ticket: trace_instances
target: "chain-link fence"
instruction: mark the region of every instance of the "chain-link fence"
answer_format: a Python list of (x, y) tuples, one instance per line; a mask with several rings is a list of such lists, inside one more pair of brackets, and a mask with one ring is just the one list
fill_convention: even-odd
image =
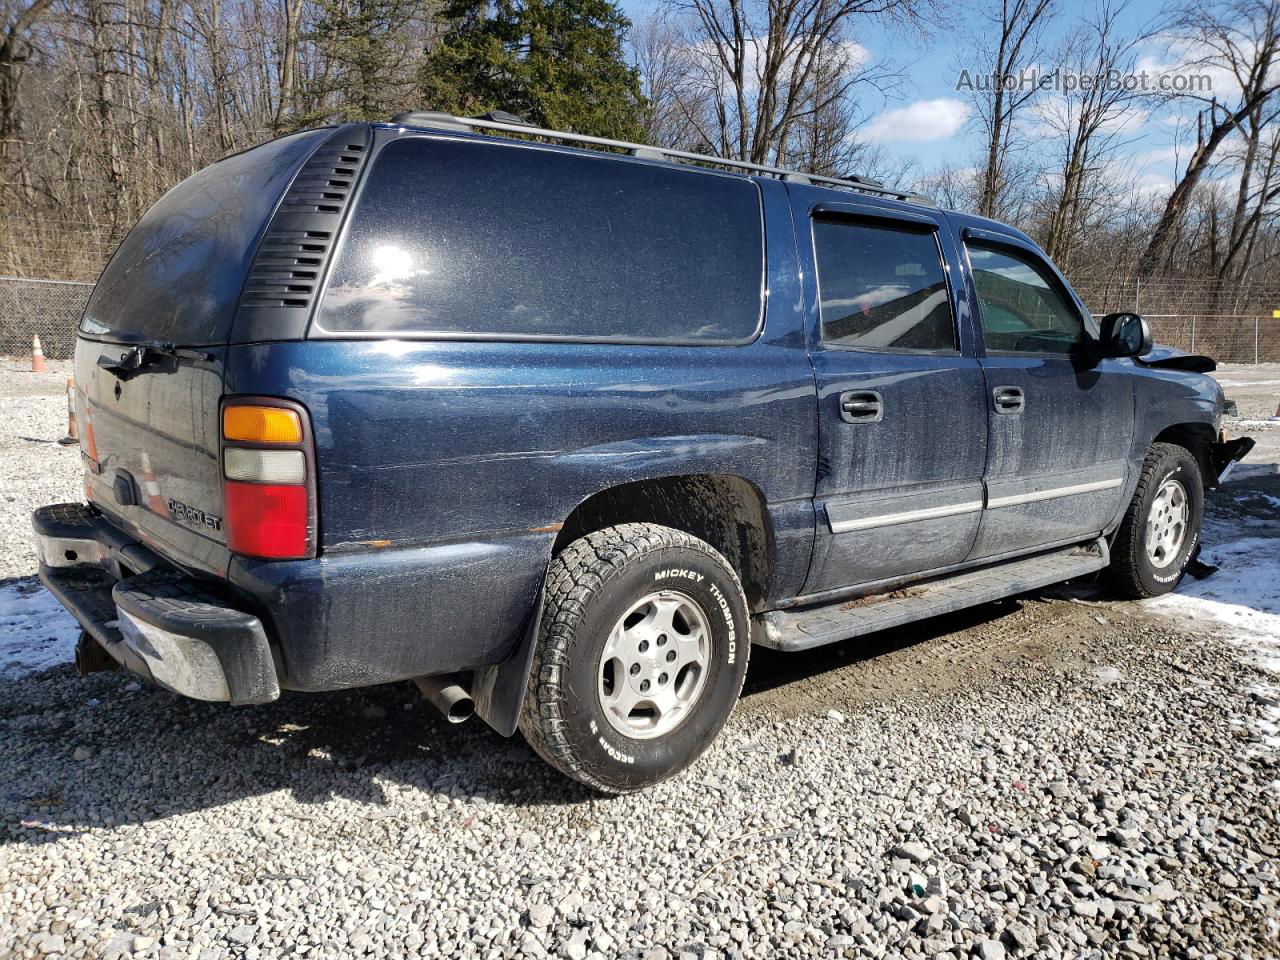
[(20, 278), (0, 276), (0, 356), (27, 356), (31, 352), (33, 336), (39, 335), (45, 356), (55, 359), (69, 358), (73, 353), (75, 332), (93, 285), (89, 283)]
[(1221, 362), (1252, 363), (1280, 361), (1280, 319), (1273, 314), (1280, 309), (1280, 284), (1179, 278), (1130, 279), (1104, 278), (1077, 278), (1072, 281), (1079, 295), (1097, 316), (1116, 311), (1135, 311), (1148, 318), (1156, 341), (1188, 352), (1208, 355)]
[[(1079, 295), (1096, 315), (1127, 309), (1142, 313), (1150, 321), (1156, 341), (1190, 352), (1209, 355), (1222, 362), (1249, 363), (1280, 362), (1280, 320), (1272, 312), (1280, 308), (1280, 284), (1234, 284), (1173, 278), (1142, 281), (1086, 278), (1074, 281)], [(92, 287), (90, 283), (0, 276), (0, 356), (27, 356), (30, 352), (33, 335), (39, 335), (46, 355), (57, 360), (72, 355), (75, 331)]]

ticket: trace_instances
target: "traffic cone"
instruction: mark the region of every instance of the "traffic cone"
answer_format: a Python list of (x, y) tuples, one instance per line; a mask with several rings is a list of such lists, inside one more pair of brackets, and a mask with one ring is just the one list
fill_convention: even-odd
[(58, 442), (63, 445), (75, 445), (79, 443), (79, 438), (75, 407), (75, 388), (73, 378), (67, 379), (68, 423), (67, 434)]
[(33, 334), (32, 357), (31, 371), (37, 373), (42, 373), (46, 372), (46, 363), (39, 336)]
[(143, 475), (142, 492), (145, 500), (145, 504), (150, 510), (158, 515), (168, 517), (170, 513), (163, 497), (161, 496), (159, 486), (154, 475), (149, 457), (146, 451), (142, 451), (141, 460)]

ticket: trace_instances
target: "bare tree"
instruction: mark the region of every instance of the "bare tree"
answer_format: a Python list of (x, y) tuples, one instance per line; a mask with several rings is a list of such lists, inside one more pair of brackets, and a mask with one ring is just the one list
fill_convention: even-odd
[(1221, 147), (1254, 115), (1261, 116), (1280, 87), (1277, 55), (1280, 50), (1280, 4), (1275, 0), (1231, 0), (1211, 7), (1191, 6), (1179, 17), (1178, 28), (1194, 49), (1205, 51), (1190, 64), (1218, 68), (1234, 78), (1240, 93), (1230, 105), (1219, 102), (1216, 97), (1188, 91), (1185, 98), (1204, 102), (1197, 117), (1196, 143), (1183, 172), (1167, 200), (1137, 267), (1141, 275), (1148, 275), (1167, 264), (1168, 252), (1197, 188)]
[[(859, 136), (863, 122), (892, 90), (897, 74), (858, 46), (864, 25), (878, 21), (910, 28), (935, 0), (666, 0), (665, 13), (636, 27), (630, 42), (650, 101), (646, 135), (661, 144), (837, 175), (857, 173), (934, 195), (945, 206), (972, 209), (982, 204), (982, 184), (995, 184), (991, 211), (1037, 235), (1072, 270), (1130, 277), (1159, 224), (1165, 232), (1159, 267), (1232, 283), (1280, 274), (1280, 96), (1274, 96), (1276, 0), (1219, 0), (1207, 14), (1188, 10), (1177, 22), (1180, 39), (1197, 47), (1187, 59), (1226, 71), (1243, 92), (1179, 99), (1199, 112), (1200, 141), (1173, 198), (1140, 190), (1123, 164), (1128, 123), (1143, 104), (1076, 93), (1039, 117), (1040, 151), (1023, 150), (1033, 106), (1004, 102), (994, 113), (994, 89), (982, 101), (1002, 133), (985, 141), (972, 169), (954, 162), (922, 178), (911, 163)], [(169, 186), (222, 155), (298, 127), (352, 117), (382, 117), (415, 101), (416, 78), (437, 37), (436, 0), (0, 0), (0, 272), (92, 280), (122, 234)], [(1050, 15), (1031, 0), (991, 7), (989, 61), (1017, 67), (1039, 63), (1039, 39), (1026, 23)], [(1083, 73), (1113, 62), (1127, 70), (1132, 56), (1104, 8), (1092, 27), (1078, 31), (1069, 61)], [(996, 177), (984, 177), (995, 142)], [(1042, 169), (1052, 142), (1053, 176)]]
[(279, 77), (279, 87), (276, 107), (273, 114), (272, 128), (278, 131), (285, 126), (285, 118), (295, 106), (296, 62), (298, 58), (301, 21), (303, 8), (303, 0), (279, 0), (284, 18), (283, 41), (281, 49), (278, 69)]
[[(30, 35), (52, 6), (52, 0), (34, 0), (14, 7), (9, 3), (5, 3), (0, 38), (0, 182), (8, 182), (10, 174), (10, 159), (14, 139), (21, 135), (20, 91), (25, 68), (34, 51)], [(0, 191), (0, 215), (5, 214), (5, 195)]]
[[(809, 82), (802, 94), (799, 109), (776, 152), (776, 161), (781, 165), (793, 166), (808, 173), (832, 176), (854, 173), (878, 179), (877, 173), (889, 168), (883, 149), (867, 140), (859, 134), (869, 118), (860, 98), (834, 94), (853, 77), (857, 86), (875, 90), (882, 95), (896, 85), (897, 76), (876, 64), (861, 62), (861, 57), (841, 47), (829, 46), (820, 52)], [(895, 186), (911, 176), (911, 170), (894, 170)]]
[(1134, 141), (1127, 124), (1144, 116), (1142, 90), (1107, 78), (1133, 75), (1140, 47), (1159, 29), (1155, 23), (1126, 34), (1119, 26), (1129, 3), (1104, 0), (1091, 17), (1070, 34), (1058, 61), (1069, 69), (1072, 82), (1061, 95), (1041, 103), (1040, 114), (1058, 147), (1058, 164), (1052, 171), (1049, 214), (1043, 242), (1047, 253), (1065, 269), (1069, 269), (1077, 241), (1091, 221), (1108, 218), (1115, 209), (1113, 183), (1107, 172), (1121, 149)]
[(1217, 265), (1216, 274), (1220, 280), (1243, 280), (1257, 262), (1255, 255), (1264, 227), (1275, 228), (1278, 215), (1277, 202), (1280, 197), (1280, 133), (1274, 125), (1280, 110), (1273, 109), (1266, 117), (1249, 118), (1237, 194), (1221, 259)]
[(1014, 170), (1009, 154), (1017, 131), (1016, 122), (1041, 91), (1036, 84), (1023, 82), (1024, 72), (1036, 66), (1043, 54), (1042, 39), (1046, 27), (1056, 12), (1056, 0), (991, 0), (968, 40), (976, 55), (972, 59), (973, 71), (968, 57), (961, 66), (961, 85), (975, 105), (975, 116), (983, 132), (984, 154), (979, 180), (977, 212), (990, 218), (1008, 214), (1001, 204), (1002, 195), (1008, 191)]
[(967, 210), (975, 208), (978, 185), (976, 168), (962, 167), (950, 162), (946, 162), (929, 173), (918, 177), (910, 186), (912, 190), (931, 198), (943, 209)]
[(641, 89), (647, 103), (645, 123), (646, 142), (673, 148), (694, 149), (699, 145), (697, 136), (690, 124), (685, 111), (701, 114), (704, 107), (690, 104), (697, 95), (687, 86), (687, 79), (693, 65), (690, 50), (669, 11), (658, 10), (634, 25), (631, 34), (631, 45), (641, 81)]
[(685, 118), (704, 150), (721, 156), (764, 163), (777, 160), (800, 123), (825, 113), (828, 125), (838, 105), (849, 100), (859, 86), (876, 86), (888, 72), (880, 65), (865, 63), (863, 50), (854, 43), (854, 26), (874, 18), (910, 21), (926, 0), (668, 0), (671, 9), (684, 15), (684, 42), (691, 63), (677, 98)]

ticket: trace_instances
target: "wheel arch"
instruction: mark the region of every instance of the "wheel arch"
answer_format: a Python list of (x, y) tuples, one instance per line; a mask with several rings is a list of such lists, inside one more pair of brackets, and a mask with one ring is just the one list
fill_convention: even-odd
[(567, 517), (552, 546), (553, 555), (582, 536), (619, 523), (646, 522), (672, 527), (702, 539), (718, 550), (738, 573), (751, 610), (760, 610), (769, 594), (775, 553), (774, 535), (763, 492), (750, 481), (736, 474), (688, 474), (657, 477), (624, 483), (598, 491), (580, 502)]
[(1189, 451), (1200, 468), (1202, 483), (1207, 490), (1216, 486), (1217, 471), (1213, 465), (1211, 453), (1218, 437), (1212, 425), (1202, 421), (1174, 423), (1166, 427), (1153, 438), (1152, 445), (1159, 443), (1167, 443), (1179, 446)]

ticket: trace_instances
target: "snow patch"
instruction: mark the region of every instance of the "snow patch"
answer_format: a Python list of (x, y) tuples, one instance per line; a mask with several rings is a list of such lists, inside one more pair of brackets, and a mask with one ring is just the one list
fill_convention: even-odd
[(33, 577), (0, 581), (0, 676), (11, 679), (60, 665), (73, 662), (75, 645), (80, 631), (79, 625)]
[[(1203, 550), (1203, 559), (1220, 567), (1218, 572), (1206, 580), (1185, 577), (1175, 592), (1143, 603), (1150, 609), (1182, 619), (1212, 623), (1225, 627), (1230, 640), (1246, 649), (1252, 661), (1265, 670), (1280, 675), (1280, 538), (1241, 536), (1241, 526), (1219, 523), (1205, 528), (1206, 540), (1219, 543)], [(1260, 708), (1261, 717), (1258, 723), (1265, 745), (1280, 750), (1280, 685), (1266, 682), (1251, 691)], [(1276, 498), (1253, 490), (1236, 494), (1237, 499), (1259, 495), (1274, 502)]]
[(1280, 537), (1247, 537), (1204, 548), (1203, 559), (1222, 568), (1206, 581), (1186, 577), (1174, 593), (1145, 602), (1151, 609), (1194, 619), (1212, 621), (1229, 627), (1243, 639), (1250, 640), (1271, 663), (1270, 668), (1280, 670)]
[(1276, 497), (1260, 491), (1252, 490), (1246, 490), (1241, 492), (1234, 494), (1234, 498), (1237, 502), (1260, 501), (1280, 509), (1280, 497)]

